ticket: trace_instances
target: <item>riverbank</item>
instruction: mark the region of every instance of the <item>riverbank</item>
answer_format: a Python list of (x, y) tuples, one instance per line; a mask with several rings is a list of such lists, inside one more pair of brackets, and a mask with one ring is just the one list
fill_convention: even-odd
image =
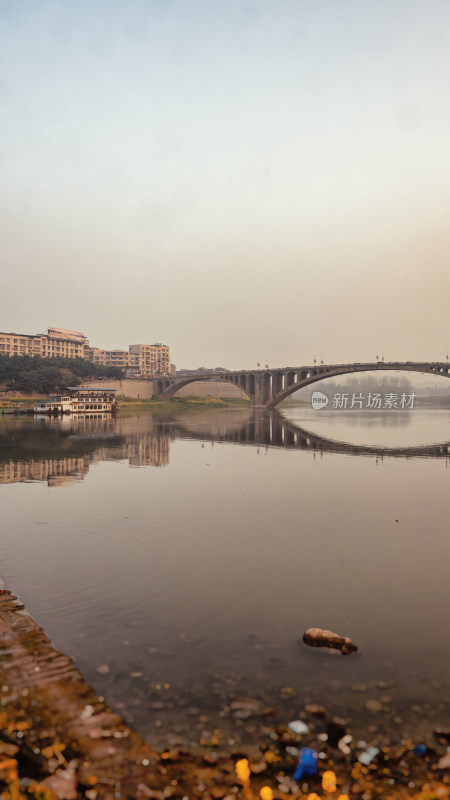
[[(369, 722), (365, 741), (354, 741), (343, 720), (328, 719), (325, 710), (316, 704), (305, 709), (300, 725), (289, 727), (273, 720), (273, 709), (264, 708), (256, 698), (240, 698), (235, 701), (234, 724), (237, 732), (244, 721), (251, 717), (257, 730), (257, 744), (245, 747), (230, 738), (224, 743), (220, 730), (214, 730), (202, 743), (202, 754), (194, 753), (179, 741), (174, 730), (165, 731), (166, 746), (156, 751), (130, 728), (84, 680), (70, 658), (55, 649), (45, 634), (10, 591), (0, 590), (0, 685), (1, 689), (0, 784), (2, 800), (19, 800), (27, 798), (70, 800), (107, 800), (133, 798), (231, 800), (241, 798), (256, 800), (259, 796), (279, 800), (297, 797), (373, 800), (378, 797), (408, 800), (444, 800), (450, 796), (449, 771), (449, 731), (437, 732), (419, 747), (408, 739), (370, 751), (371, 735)], [(315, 774), (292, 780), (303, 747), (314, 750)], [(242, 759), (248, 759), (249, 779), (245, 780), (247, 763), (236, 766)]]
[[(205, 396), (201, 397), (192, 396), (173, 397), (169, 400), (145, 399), (122, 397), (118, 398), (118, 411), (153, 410), (169, 409), (173, 410), (201, 408), (202, 409), (217, 408), (252, 407), (251, 401), (244, 398), (220, 397)], [(34, 403), (46, 396), (21, 396), (19, 397), (0, 397), (0, 409), (4, 409), (6, 414), (12, 414), (16, 408), (19, 412), (32, 411)]]
[(118, 411), (153, 410), (169, 409), (171, 410), (194, 409), (198, 408), (203, 410), (211, 408), (233, 408), (252, 407), (251, 401), (244, 398), (218, 397), (206, 396), (199, 397), (193, 396), (184, 396), (180, 397), (176, 396), (168, 400), (148, 399), (122, 398), (118, 398)]
[(16, 408), (21, 410), (32, 409), (34, 404), (39, 401), (47, 398), (47, 395), (43, 395), (39, 396), (14, 396), (16, 397), (4, 396), (0, 397), (0, 410), (3, 409), (7, 412), (11, 412)]
[[(198, 410), (237, 408), (253, 408), (252, 403), (249, 399), (243, 398), (201, 396), (175, 396), (169, 400), (143, 399), (124, 397), (118, 398), (118, 413), (143, 410), (149, 411), (180, 410)], [(31, 412), (36, 401), (41, 400), (43, 396), (37, 397), (6, 397), (0, 398), (0, 408), (8, 415), (13, 414), (16, 409), (19, 413)], [(279, 405), (283, 406), (308, 406), (306, 402), (288, 399)]]

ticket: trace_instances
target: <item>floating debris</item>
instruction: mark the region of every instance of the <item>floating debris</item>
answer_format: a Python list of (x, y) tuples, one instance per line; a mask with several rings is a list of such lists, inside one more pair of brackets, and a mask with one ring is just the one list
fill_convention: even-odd
[(296, 734), (301, 735), (305, 734), (309, 732), (309, 727), (303, 721), (299, 720), (294, 720), (288, 724), (288, 728)]
[(309, 628), (303, 635), (303, 642), (310, 647), (326, 647), (338, 650), (344, 655), (347, 655), (358, 652), (358, 648), (349, 637), (344, 637), (331, 631), (318, 628)]
[(307, 714), (313, 716), (320, 718), (323, 718), (327, 716), (327, 711), (323, 706), (316, 703), (310, 703), (305, 705), (304, 709)]
[(443, 756), (434, 767), (434, 769), (439, 770), (445, 770), (450, 769), (450, 750), (449, 750), (446, 755)]
[(338, 745), (339, 750), (345, 755), (349, 755), (351, 752), (349, 745), (352, 742), (353, 738), (350, 734), (347, 734), (339, 740)]
[(367, 750), (362, 753), (358, 756), (358, 761), (362, 764), (367, 766), (372, 763), (372, 762), (379, 753), (380, 752), (378, 748), (373, 746), (367, 748)]
[(382, 703), (378, 700), (374, 699), (370, 699), (365, 702), (365, 707), (369, 712), (374, 713), (378, 713), (383, 710), (381, 709), (383, 708)]
[(301, 748), (299, 760), (293, 776), (293, 780), (298, 782), (300, 780), (305, 777), (313, 777), (317, 772), (317, 763), (318, 755), (316, 751), (311, 748)]
[(322, 778), (322, 786), (325, 791), (330, 794), (335, 792), (337, 788), (336, 775), (332, 770), (328, 770), (323, 773)]

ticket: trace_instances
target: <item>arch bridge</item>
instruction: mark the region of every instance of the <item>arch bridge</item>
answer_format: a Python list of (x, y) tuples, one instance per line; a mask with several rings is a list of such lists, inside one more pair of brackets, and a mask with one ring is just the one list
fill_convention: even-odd
[(337, 376), (363, 372), (403, 371), (450, 377), (450, 366), (448, 362), (378, 362), (357, 363), (333, 365), (320, 365), (254, 370), (247, 370), (224, 372), (207, 371), (187, 376), (162, 377), (155, 381), (156, 397), (160, 399), (171, 399), (180, 388), (195, 382), (221, 382), (235, 385), (252, 400), (254, 407), (273, 408), (293, 393), (311, 384)]

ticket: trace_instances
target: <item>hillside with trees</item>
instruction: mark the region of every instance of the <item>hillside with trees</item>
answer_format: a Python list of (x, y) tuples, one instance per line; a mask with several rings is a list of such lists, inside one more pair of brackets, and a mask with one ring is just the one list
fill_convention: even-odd
[(5, 391), (29, 394), (46, 394), (62, 392), (69, 386), (77, 386), (88, 380), (99, 378), (122, 378), (122, 370), (115, 367), (102, 367), (84, 359), (43, 358), (36, 356), (14, 356), (0, 355), (0, 387)]

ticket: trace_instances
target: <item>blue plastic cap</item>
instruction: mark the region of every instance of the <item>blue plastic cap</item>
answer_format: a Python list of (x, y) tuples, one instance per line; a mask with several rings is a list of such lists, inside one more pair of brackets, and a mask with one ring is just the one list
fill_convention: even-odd
[(310, 748), (302, 748), (300, 752), (299, 761), (293, 776), (293, 780), (297, 781), (305, 777), (311, 777), (317, 774), (317, 752)]

